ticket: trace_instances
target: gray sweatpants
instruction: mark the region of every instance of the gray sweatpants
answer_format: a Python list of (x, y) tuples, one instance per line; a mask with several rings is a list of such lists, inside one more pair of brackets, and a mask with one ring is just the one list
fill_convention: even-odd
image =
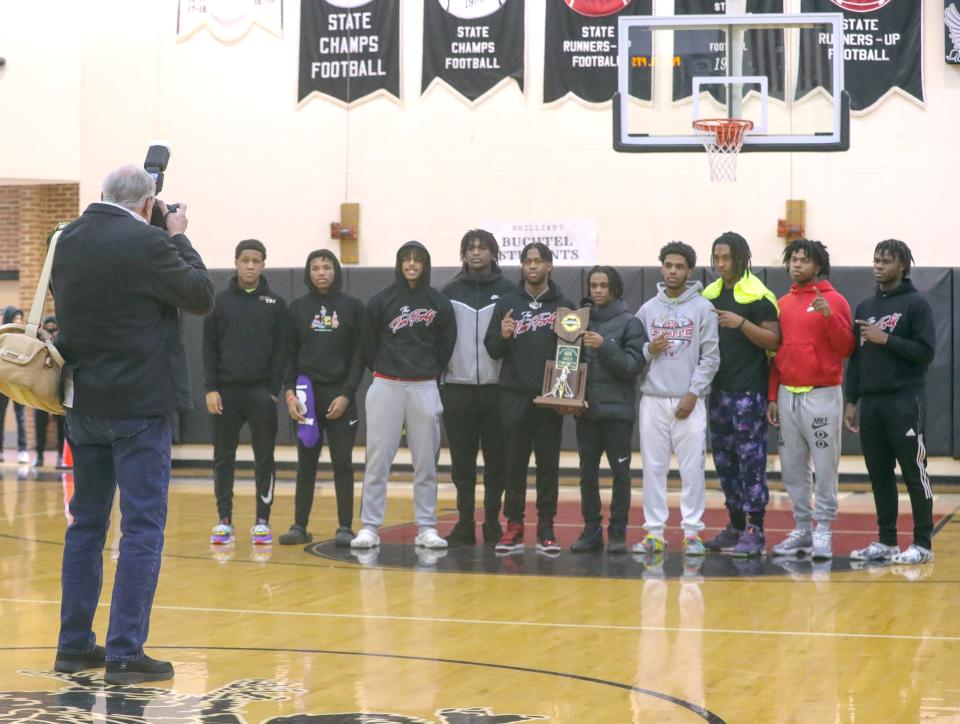
[[(838, 472), (841, 449), (841, 428), (843, 408), (843, 394), (840, 386), (816, 388), (806, 393), (792, 393), (781, 384), (778, 395), (780, 438), (779, 449), (782, 478), (793, 505), (793, 513), (797, 528), (807, 530), (811, 528), (811, 519), (828, 528), (837, 515)], [(815, 499), (815, 509), (811, 502), (811, 494)]]
[(383, 523), (386, 507), (387, 483), (392, 462), (397, 452), (405, 423), (408, 446), (410, 450), (414, 469), (413, 488), (415, 522), (421, 532), (436, 525), (437, 476), (436, 469), (441, 437), (440, 422), (442, 407), (437, 383), (433, 381), (403, 382), (375, 377), (366, 395), (365, 406), (367, 427), (366, 438), (366, 458), (360, 517), (364, 528), (377, 531)]

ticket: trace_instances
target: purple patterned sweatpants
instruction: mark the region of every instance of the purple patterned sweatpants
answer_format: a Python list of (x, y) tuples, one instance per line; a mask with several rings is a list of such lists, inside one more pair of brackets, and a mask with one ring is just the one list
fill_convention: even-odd
[(715, 390), (710, 395), (709, 415), (712, 452), (716, 469), (725, 497), (727, 510), (757, 513), (763, 513), (769, 498), (766, 475), (767, 441), (767, 395), (761, 392), (728, 392)]

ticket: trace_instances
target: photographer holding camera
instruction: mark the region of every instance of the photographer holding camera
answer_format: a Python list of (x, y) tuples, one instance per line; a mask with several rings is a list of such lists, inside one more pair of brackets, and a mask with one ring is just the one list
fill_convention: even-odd
[[(199, 315), (210, 314), (214, 303), (213, 284), (202, 260), (184, 233), (187, 227), (186, 204), (173, 213), (155, 196), (157, 183), (147, 171), (128, 164), (109, 173), (102, 184), (102, 202), (92, 204), (61, 233), (53, 264), (53, 290), (60, 326), (57, 345), (66, 362), (65, 396), (67, 436), (74, 458), (75, 486), (69, 509), (74, 520), (66, 531), (62, 570), (61, 626), (54, 669), (68, 673), (106, 666), (105, 682), (112, 685), (172, 679), (173, 665), (147, 657), (143, 652), (161, 562), (171, 461), (170, 412), (191, 406), (180, 310)], [(105, 647), (97, 645), (92, 627), (103, 577), (103, 551), (114, 495), (120, 488), (121, 536)], [(147, 223), (157, 206), (168, 231)]]

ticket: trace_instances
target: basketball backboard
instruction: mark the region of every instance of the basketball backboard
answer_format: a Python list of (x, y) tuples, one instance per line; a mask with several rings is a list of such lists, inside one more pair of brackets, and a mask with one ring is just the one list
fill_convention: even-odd
[(844, 23), (840, 13), (625, 16), (619, 19), (618, 40), (619, 60), (617, 93), (613, 105), (614, 150), (621, 152), (703, 152), (702, 139), (692, 125), (694, 120), (723, 118), (748, 119), (754, 126), (744, 134), (742, 151), (846, 151), (849, 146), (849, 99), (844, 89), (843, 58)]

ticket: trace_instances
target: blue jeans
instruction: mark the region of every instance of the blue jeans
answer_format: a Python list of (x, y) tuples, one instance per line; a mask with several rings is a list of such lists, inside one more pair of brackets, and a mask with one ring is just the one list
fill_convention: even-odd
[(61, 652), (82, 653), (91, 650), (97, 641), (92, 626), (102, 587), (103, 571), (103, 553), (115, 491), (120, 490), (121, 534), (106, 643), (107, 661), (132, 661), (142, 658), (161, 561), (171, 464), (171, 432), (167, 416), (116, 418), (80, 414), (67, 410), (67, 436), (73, 455), (75, 483), (69, 509), (74, 521), (66, 530), (62, 570), (61, 626), (58, 647)]

